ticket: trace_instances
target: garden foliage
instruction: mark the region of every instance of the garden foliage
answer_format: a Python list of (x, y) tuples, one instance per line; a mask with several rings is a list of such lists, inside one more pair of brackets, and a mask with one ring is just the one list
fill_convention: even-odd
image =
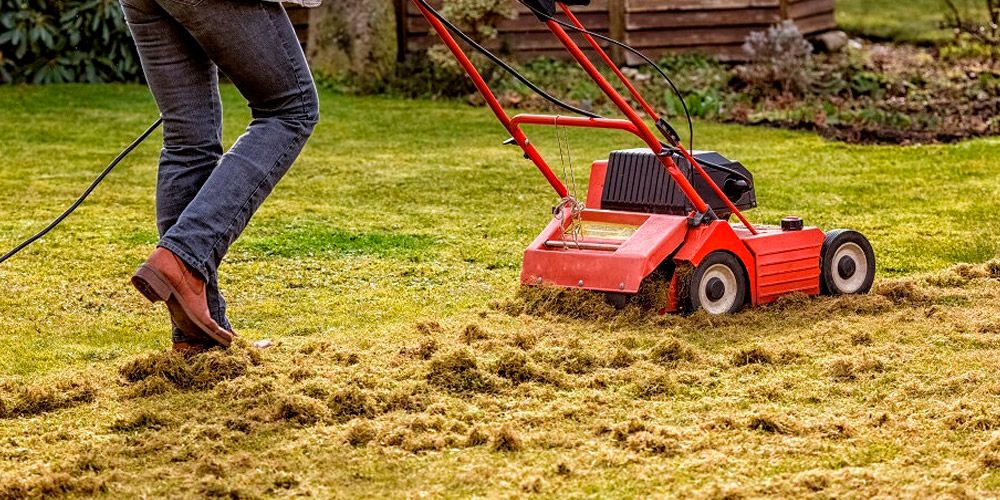
[[(436, 43), (431, 49), (410, 54), (393, 75), (387, 78), (376, 87), (379, 91), (399, 94), (408, 97), (465, 97), (476, 91), (471, 81), (446, 47)], [(450, 0), (441, 7), (440, 12), (480, 44), (489, 45), (497, 36), (495, 26), (504, 20), (516, 17), (515, 5), (508, 0)], [(501, 72), (481, 54), (471, 50), (466, 52), (488, 82), (494, 82), (501, 76)], [(355, 87), (373, 87), (369, 82), (356, 82)], [(502, 54), (506, 50), (493, 47), (494, 51)]]
[(37, 83), (137, 81), (141, 74), (141, 68), (118, 2), (114, 0), (0, 0), (0, 83)]
[[(850, 142), (879, 143), (950, 142), (964, 138), (1000, 134), (1000, 68), (981, 52), (963, 50), (961, 40), (941, 48), (856, 41), (838, 53), (814, 53), (810, 42), (789, 22), (749, 35), (744, 46), (748, 62), (741, 64), (726, 64), (698, 55), (667, 55), (658, 62), (680, 89), (693, 117), (748, 124), (762, 124), (819, 131), (824, 136)], [(614, 107), (578, 66), (568, 61), (543, 58), (519, 64), (518, 69), (531, 81), (574, 104), (603, 113), (615, 113)], [(422, 73), (411, 73), (400, 93), (428, 97), (465, 97), (473, 104), (483, 103), (462, 73), (445, 70), (444, 64), (431, 64), (412, 54), (405, 63), (413, 68), (425, 68)], [(524, 110), (550, 110), (551, 105), (490, 64), (480, 64), (487, 80), (505, 107)], [(646, 66), (622, 69), (638, 88), (669, 120), (683, 119), (684, 109), (670, 88)], [(605, 69), (605, 76), (614, 82), (617, 78)], [(453, 79), (449, 85), (441, 76), (448, 75)]]
[(497, 33), (495, 27), (502, 19), (512, 19), (516, 14), (513, 3), (508, 0), (452, 0), (445, 3), (441, 10), (443, 15), (457, 24), (479, 41), (484, 41), (495, 37)]
[(793, 21), (785, 21), (770, 27), (767, 31), (753, 32), (747, 38), (742, 48), (748, 56), (750, 63), (742, 69), (743, 78), (756, 86), (773, 86), (782, 91), (802, 91), (808, 84), (809, 78), (807, 72), (813, 51), (813, 47), (803, 36)]

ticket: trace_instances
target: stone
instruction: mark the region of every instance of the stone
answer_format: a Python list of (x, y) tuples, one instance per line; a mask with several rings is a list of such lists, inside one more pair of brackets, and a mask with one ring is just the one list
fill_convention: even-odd
[(820, 52), (837, 52), (846, 47), (849, 41), (849, 36), (843, 31), (837, 30), (833, 30), (819, 34), (814, 37), (814, 44)]

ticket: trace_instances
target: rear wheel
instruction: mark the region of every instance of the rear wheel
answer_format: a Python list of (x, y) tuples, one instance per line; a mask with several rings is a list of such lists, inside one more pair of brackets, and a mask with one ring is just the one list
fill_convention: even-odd
[(875, 259), (872, 247), (868, 240), (859, 232), (848, 230), (837, 230), (827, 233), (822, 249), (821, 260), (821, 288), (824, 295), (867, 294), (871, 289), (874, 281), (875, 271)]
[(715, 252), (708, 255), (690, 276), (689, 285), (686, 290), (687, 309), (692, 312), (702, 309), (713, 315), (737, 313), (745, 305), (748, 281), (742, 266), (737, 258), (731, 254), (724, 252)]

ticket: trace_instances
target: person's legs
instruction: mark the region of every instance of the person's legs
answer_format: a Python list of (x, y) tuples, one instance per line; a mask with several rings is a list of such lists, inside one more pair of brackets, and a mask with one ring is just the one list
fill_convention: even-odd
[[(186, 30), (153, 0), (123, 0), (122, 6), (138, 50), (148, 84), (163, 117), (163, 146), (160, 157), (156, 194), (157, 227), (161, 237), (175, 225), (181, 214), (201, 189), (222, 157), (222, 112), (218, 88), (218, 73), (215, 65)], [(230, 329), (225, 313), (225, 302), (218, 288), (216, 276), (210, 276), (207, 285), (208, 302), (213, 317), (223, 328)], [(174, 325), (173, 341), (180, 342), (193, 340)]]
[(293, 28), (284, 10), (279, 4), (250, 0), (157, 0), (161, 6), (191, 34), (208, 56), (229, 78), (248, 101), (253, 118), (245, 132), (221, 159), (200, 190), (161, 239), (160, 246), (176, 254), (189, 266), (211, 281), (225, 254), (244, 229), (252, 216), (295, 160), (318, 120), (318, 100), (312, 77)]

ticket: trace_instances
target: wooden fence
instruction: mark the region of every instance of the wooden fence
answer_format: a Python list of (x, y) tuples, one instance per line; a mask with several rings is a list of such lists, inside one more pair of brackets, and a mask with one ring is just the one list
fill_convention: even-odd
[[(805, 36), (835, 29), (835, 0), (594, 0), (588, 7), (573, 7), (581, 21), (593, 31), (607, 35), (633, 46), (654, 58), (669, 53), (701, 53), (726, 61), (737, 61), (745, 57), (741, 47), (749, 32), (764, 30), (785, 19), (793, 20)], [(567, 57), (558, 42), (529, 10), (519, 5), (517, 18), (499, 23), (497, 39), (490, 42), (491, 48), (521, 61), (543, 56)], [(399, 45), (401, 56), (440, 43), (429, 26), (409, 0), (395, 0), (397, 4)], [(307, 9), (288, 7), (289, 14), (303, 43), (307, 40), (309, 17)], [(638, 59), (617, 47), (605, 46), (619, 64), (638, 64)], [(433, 0), (433, 4), (440, 5), (443, 0)]]
[(299, 40), (305, 49), (307, 43), (308, 37), (310, 10), (293, 4), (286, 4), (285, 7), (291, 21), (294, 27)]
[[(835, 0), (594, 0), (590, 6), (573, 8), (585, 25), (592, 30), (622, 41), (654, 57), (669, 53), (697, 52), (728, 61), (741, 60), (744, 56), (741, 46), (749, 33), (766, 29), (770, 26), (785, 19), (793, 20), (804, 34), (811, 35), (835, 28)], [(561, 57), (565, 54), (559, 43), (527, 9), (519, 6), (518, 18), (499, 23), (499, 38), (492, 43), (493, 47), (523, 60), (545, 55)], [(438, 41), (414, 6), (406, 10), (404, 45), (409, 51), (422, 49)], [(612, 56), (621, 64), (638, 64), (637, 58), (617, 48), (611, 48)]]

